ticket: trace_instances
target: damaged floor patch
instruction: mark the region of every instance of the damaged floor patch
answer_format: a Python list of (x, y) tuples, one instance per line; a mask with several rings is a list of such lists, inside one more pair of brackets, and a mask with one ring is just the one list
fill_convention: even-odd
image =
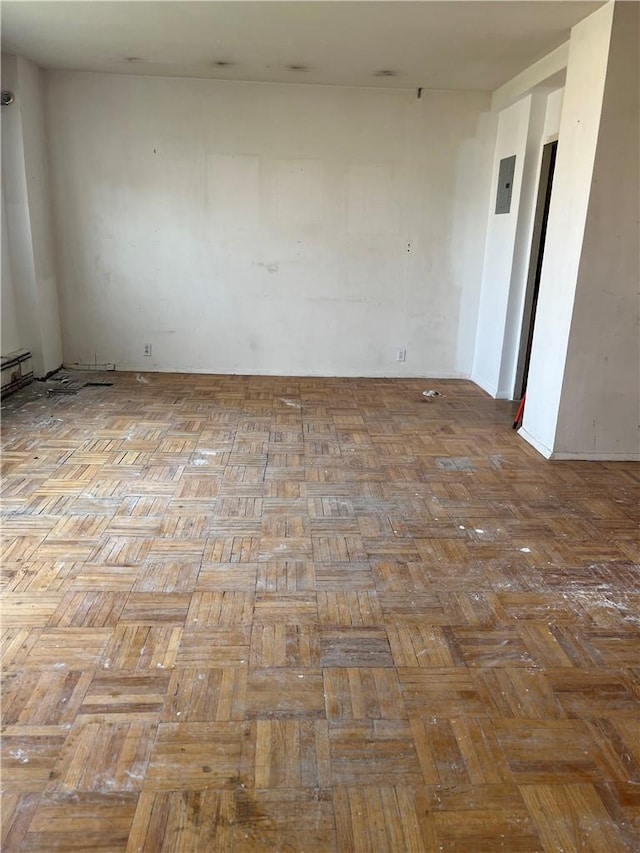
[(442, 470), (457, 471), (470, 471), (474, 470), (474, 465), (470, 457), (439, 457), (435, 459), (435, 463), (438, 468)]

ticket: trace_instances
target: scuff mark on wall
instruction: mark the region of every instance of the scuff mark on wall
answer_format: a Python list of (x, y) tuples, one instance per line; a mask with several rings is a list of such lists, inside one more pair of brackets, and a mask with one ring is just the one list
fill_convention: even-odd
[(256, 262), (256, 266), (262, 267), (266, 269), (266, 271), (272, 274), (279, 272), (279, 262)]

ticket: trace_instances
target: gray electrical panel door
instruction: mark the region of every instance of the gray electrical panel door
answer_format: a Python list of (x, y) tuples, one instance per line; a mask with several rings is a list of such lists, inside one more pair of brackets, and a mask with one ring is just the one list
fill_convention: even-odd
[(516, 154), (500, 160), (497, 192), (495, 214), (508, 214), (510, 210), (514, 176), (516, 159)]

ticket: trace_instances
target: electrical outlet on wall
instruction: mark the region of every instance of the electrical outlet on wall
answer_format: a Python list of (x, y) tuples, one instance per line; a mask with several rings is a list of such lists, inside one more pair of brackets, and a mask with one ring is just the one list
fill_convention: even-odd
[(152, 345), (149, 343), (145, 344), (144, 345), (144, 356), (151, 356), (152, 352)]
[(407, 352), (406, 348), (397, 348), (396, 353), (396, 361), (399, 362), (405, 362), (406, 360), (406, 356)]

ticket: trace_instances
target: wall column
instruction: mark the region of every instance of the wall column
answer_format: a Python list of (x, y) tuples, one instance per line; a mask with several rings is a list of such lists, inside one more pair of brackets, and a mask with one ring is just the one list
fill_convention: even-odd
[(548, 458), (621, 460), (640, 458), (638, 426), (640, 408), (639, 261), (639, 133), (638, 4), (621, 2), (604, 6), (572, 30), (553, 193), (551, 203), (523, 425), (520, 434)]
[(2, 56), (2, 87), (13, 92), (15, 101), (2, 109), (2, 158), (4, 234), (8, 245), (3, 245), (3, 253), (8, 252), (9, 264), (3, 265), (4, 277), (11, 280), (2, 283), (6, 299), (12, 290), (18, 328), (11, 340), (18, 339), (21, 347), (31, 350), (35, 375), (40, 377), (60, 367), (62, 360), (62, 349), (47, 159), (41, 74), (39, 67), (21, 57)]

